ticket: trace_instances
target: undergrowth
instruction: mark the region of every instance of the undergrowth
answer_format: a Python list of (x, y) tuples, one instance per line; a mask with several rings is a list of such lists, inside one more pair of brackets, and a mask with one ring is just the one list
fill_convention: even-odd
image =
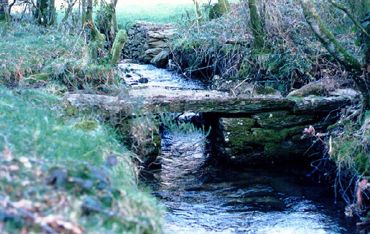
[(68, 118), (63, 115), (59, 98), (47, 93), (36, 90), (22, 90), (18, 89), (10, 91), (0, 86), (0, 166), (0, 225), (5, 233), (25, 232), (70, 233), (155, 233), (160, 231), (159, 209), (154, 200), (147, 194), (138, 189), (136, 183), (136, 172), (131, 162), (131, 153), (117, 142), (112, 131), (101, 124), (91, 116)]
[(88, 59), (88, 48), (81, 33), (70, 33), (56, 27), (46, 28), (29, 23), (12, 23), (9, 25), (0, 27), (1, 34), (0, 47), (0, 84), (11, 86), (16, 86), (20, 85), (38, 87), (45, 85), (48, 81), (56, 81), (65, 85), (70, 89), (82, 89), (88, 87), (93, 87), (97, 90), (103, 90), (107, 85), (117, 84), (120, 82), (119, 78), (114, 69), (103, 61), (97, 64), (89, 64)]
[(338, 169), (343, 171), (346, 170), (350, 171), (351, 174), (361, 177), (370, 177), (370, 118), (369, 114), (366, 114), (362, 126), (360, 126), (354, 122), (346, 122), (343, 126), (342, 131), (334, 136), (332, 142), (332, 150), (331, 157), (337, 165)]
[[(282, 5), (278, 0), (265, 2), (259, 2), (259, 12), (262, 18), (266, 33), (265, 48), (259, 52), (252, 49), (253, 43), (253, 37), (249, 22), (249, 10), (246, 3), (233, 4), (231, 13), (214, 20), (205, 19), (198, 27), (194, 20), (185, 20), (179, 26), (180, 31), (172, 44), (173, 62), (180, 68), (182, 72), (190, 76), (211, 80), (217, 74), (225, 80), (244, 81), (273, 87), (285, 94), (292, 89), (298, 88), (312, 81), (326, 77), (342, 79), (346, 75), (342, 68), (329, 55), (313, 35), (303, 15), (298, 1), (288, 1)], [(339, 41), (344, 44), (356, 55), (358, 50), (353, 39), (355, 32), (351, 29), (349, 19), (341, 14), (327, 14), (334, 10), (326, 3), (320, 2), (318, 8), (323, 20), (334, 30)], [(203, 15), (207, 17), (208, 11), (204, 10)]]

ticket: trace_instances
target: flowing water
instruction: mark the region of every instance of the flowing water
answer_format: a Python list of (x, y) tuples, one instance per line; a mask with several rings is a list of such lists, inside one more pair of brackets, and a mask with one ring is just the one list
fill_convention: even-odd
[[(335, 204), (332, 189), (316, 184), (303, 176), (310, 171), (304, 172), (301, 168), (297, 168), (301, 173), (292, 173), (292, 170), (285, 172), (279, 167), (253, 168), (246, 168), (241, 171), (227, 169), (214, 166), (209, 161), (210, 156), (205, 151), (206, 142), (204, 133), (196, 131), (185, 133), (164, 130), (162, 134), (162, 152), (160, 156), (162, 163), (162, 169), (149, 172), (145, 177), (145, 183), (152, 189), (153, 193), (167, 209), (164, 228), (166, 233), (269, 233), (281, 233), (285, 234), (294, 233), (354, 233), (353, 225), (345, 221), (342, 205)], [(131, 73), (126, 77), (128, 82), (134, 87), (160, 87), (174, 89), (205, 89), (202, 84), (188, 80), (165, 70), (155, 68), (149, 65), (125, 64), (120, 67)], [(141, 78), (147, 78), (141, 82)]]
[(152, 178), (147, 181), (154, 193), (167, 208), (165, 228), (166, 233), (281, 233), (285, 234), (294, 233), (354, 233), (353, 227), (345, 222), (342, 206), (334, 204), (334, 198), (328, 189), (313, 183), (296, 175), (285, 173), (278, 169), (268, 168), (255, 169), (251, 168), (240, 171), (234, 171), (215, 167), (208, 163), (208, 156), (204, 154), (205, 141), (203, 134), (198, 132), (188, 133), (176, 133), (164, 131), (162, 141), (162, 169), (152, 172)]

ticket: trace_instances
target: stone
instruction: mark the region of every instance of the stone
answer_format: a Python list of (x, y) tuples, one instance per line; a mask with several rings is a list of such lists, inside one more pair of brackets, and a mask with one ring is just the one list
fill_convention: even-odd
[(128, 40), (123, 49), (124, 57), (136, 60), (140, 62), (149, 63), (157, 55), (162, 51), (165, 50), (169, 51), (169, 47), (168, 42), (176, 32), (175, 27), (172, 25), (155, 24), (144, 22), (136, 22), (128, 31)]
[(144, 83), (148, 83), (149, 82), (148, 78), (140, 78), (138, 81), (138, 82), (143, 84)]
[(257, 120), (257, 122), (261, 127), (266, 128), (282, 129), (283, 128), (312, 123), (316, 120), (317, 120), (317, 116), (315, 115), (293, 115), (288, 113), (290, 112), (286, 111), (278, 111), (274, 112), (268, 112), (255, 115), (253, 115), (253, 118)]
[(67, 170), (63, 168), (56, 167), (51, 169), (50, 170), (46, 179), (47, 184), (55, 186), (58, 188), (60, 188), (65, 187), (68, 180), (68, 174)]
[(147, 42), (149, 43), (147, 44), (149, 47), (150, 48), (167, 48), (169, 47), (168, 43), (162, 40), (158, 40), (158, 41)]
[(310, 97), (299, 98), (297, 99), (291, 98), (292, 101), (293, 99), (295, 103), (294, 112), (296, 114), (309, 114), (326, 113), (331, 112), (334, 110), (338, 110), (341, 108), (343, 108), (352, 103), (353, 100), (351, 98), (344, 96), (332, 96), (328, 97), (308, 96)]
[(82, 206), (81, 204), (82, 213), (85, 215), (89, 215), (95, 213), (99, 213), (103, 211), (103, 206), (101, 202), (96, 198), (92, 196), (87, 196), (83, 199)]
[(270, 158), (285, 160), (295, 160), (300, 156), (304, 155), (305, 152), (309, 149), (310, 145), (303, 144), (303, 141), (298, 143), (299, 142), (285, 141), (284, 142), (278, 143), (269, 143), (265, 144), (264, 149), (264, 156)]
[(297, 135), (301, 135), (304, 129), (304, 126), (298, 126), (280, 129), (262, 128), (256, 128), (257, 121), (254, 118), (244, 118), (228, 119), (222, 118), (220, 122), (222, 125), (222, 133), (224, 137), (224, 141), (215, 144), (222, 145), (215, 150), (222, 152), (222, 146), (224, 149), (223, 153), (226, 154), (226, 159), (234, 165), (255, 164), (270, 162), (283, 154), (290, 156), (289, 152), (296, 154), (295, 152), (304, 153), (301, 149), (306, 150), (306, 148), (301, 148), (296, 144), (289, 141), (290, 138)]
[(156, 161), (157, 157), (160, 153), (161, 145), (161, 141), (159, 133), (159, 125), (158, 121), (152, 116), (141, 116), (143, 117), (131, 118), (127, 118), (123, 121), (116, 127), (120, 130), (120, 135), (127, 137), (124, 140), (126, 144), (131, 147), (131, 149), (137, 156), (136, 158), (142, 166), (146, 167)]
[(167, 66), (169, 59), (170, 53), (166, 50), (164, 50), (162, 51), (158, 54), (151, 60), (151, 64), (153, 64), (158, 67), (163, 68)]
[(153, 49), (149, 49), (145, 51), (145, 55), (149, 57), (147, 58), (153, 57), (157, 55), (163, 51), (163, 49), (161, 48), (151, 48)]
[(321, 79), (321, 80), (309, 83), (310, 84), (305, 85), (299, 89), (293, 91), (288, 94), (288, 97), (294, 96), (301, 97), (306, 97), (311, 95), (322, 96), (327, 96), (330, 92), (335, 90), (338, 85), (338, 82), (332, 79)]

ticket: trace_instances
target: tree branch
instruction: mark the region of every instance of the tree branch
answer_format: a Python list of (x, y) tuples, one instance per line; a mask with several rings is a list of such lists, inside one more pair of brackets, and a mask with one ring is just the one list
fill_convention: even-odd
[(359, 60), (349, 53), (337, 40), (331, 31), (328, 30), (321, 20), (316, 11), (311, 0), (300, 0), (303, 11), (305, 17), (307, 22), (316, 36), (331, 55), (346, 67), (352, 70), (361, 71), (362, 66)]
[(329, 1), (333, 6), (342, 11), (346, 14), (360, 31), (370, 39), (370, 35), (361, 24), (358, 20), (356, 20), (354, 16), (345, 5), (339, 3), (333, 0), (329, 0)]

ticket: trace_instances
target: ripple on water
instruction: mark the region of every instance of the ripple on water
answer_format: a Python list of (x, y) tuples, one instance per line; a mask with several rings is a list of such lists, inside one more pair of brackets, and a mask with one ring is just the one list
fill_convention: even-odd
[[(123, 63), (118, 66), (120, 70), (124, 73), (122, 75), (127, 83), (135, 87), (160, 87), (165, 88), (186, 89), (190, 89), (194, 90), (201, 89), (205, 89), (205, 85), (201, 82), (196, 80), (190, 80), (185, 77), (165, 69), (156, 68), (155, 66), (147, 64)], [(145, 78), (146, 82), (140, 82), (140, 78), (141, 79)]]

